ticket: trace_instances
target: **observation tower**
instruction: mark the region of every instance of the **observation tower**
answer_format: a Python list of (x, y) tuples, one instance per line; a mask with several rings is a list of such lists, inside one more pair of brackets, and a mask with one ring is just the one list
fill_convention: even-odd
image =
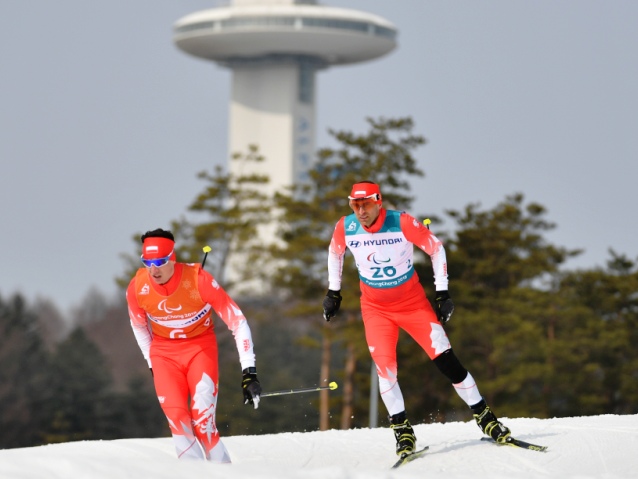
[(397, 30), (394, 25), (379, 16), (355, 10), (323, 6), (312, 0), (232, 0), (228, 5), (192, 13), (178, 20), (174, 26), (174, 42), (185, 53), (217, 63), (232, 70), (232, 90), (229, 114), (229, 153), (247, 153), (248, 145), (255, 144), (266, 160), (255, 167), (270, 177), (269, 192), (304, 181), (314, 160), (316, 127), (316, 98), (315, 79), (317, 71), (333, 66), (353, 64), (378, 58), (392, 51), (396, 46)]

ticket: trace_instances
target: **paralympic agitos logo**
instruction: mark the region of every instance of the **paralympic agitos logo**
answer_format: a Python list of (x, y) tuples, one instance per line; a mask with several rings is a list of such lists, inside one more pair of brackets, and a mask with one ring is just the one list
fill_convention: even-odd
[(374, 252), (367, 256), (367, 261), (378, 265), (386, 263), (388, 263), (392, 260), (390, 258), (386, 259), (381, 259), (377, 257), (377, 254), (378, 253)]
[(174, 308), (169, 308), (166, 303), (168, 301), (165, 299), (158, 304), (158, 309), (165, 312), (169, 314), (173, 313), (182, 309), (181, 303), (178, 307)]

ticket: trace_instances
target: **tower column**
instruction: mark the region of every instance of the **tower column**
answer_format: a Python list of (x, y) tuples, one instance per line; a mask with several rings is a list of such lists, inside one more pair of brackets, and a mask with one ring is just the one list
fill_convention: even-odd
[(284, 61), (263, 60), (245, 61), (233, 65), (232, 90), (229, 117), (229, 146), (231, 154), (246, 152), (249, 144), (256, 144), (266, 161), (259, 166), (260, 170), (255, 172), (270, 175), (270, 185), (268, 189), (272, 193), (281, 187), (305, 181), (310, 167), (315, 148), (315, 91), (314, 87), (316, 66), (312, 60), (295, 58)]

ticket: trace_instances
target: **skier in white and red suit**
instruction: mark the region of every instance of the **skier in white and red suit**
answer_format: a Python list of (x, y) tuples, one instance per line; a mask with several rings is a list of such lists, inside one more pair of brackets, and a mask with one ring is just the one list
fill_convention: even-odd
[[(446, 253), (442, 243), (428, 228), (407, 213), (383, 208), (380, 186), (372, 182), (362, 181), (354, 185), (348, 198), (353, 214), (343, 217), (337, 222), (329, 248), (328, 264), (329, 288), (323, 303), (325, 321), (330, 321), (340, 308), (342, 272), (346, 247), (352, 254), (359, 272), (361, 293), (360, 302), (367, 343), (378, 373), (381, 397), (388, 411), (390, 423), (396, 438), (396, 451), (398, 455), (414, 452), (416, 440), (413, 430), (407, 418), (403, 396), (399, 386), (396, 350), (400, 328), (404, 330), (419, 344), (442, 373), (450, 380), (459, 396), (473, 410), (473, 415), (482, 431), (498, 442), (504, 442), (511, 433), (497, 418), (484, 401), (472, 376), (462, 365), (454, 353), (443, 326), (451, 317), (454, 307), (448, 291)], [(425, 294), (413, 265), (413, 251), (415, 245), (430, 256), (434, 272), (436, 312), (432, 307)]]
[(160, 405), (168, 421), (178, 458), (187, 459), (203, 459), (218, 463), (231, 463), (228, 452), (221, 440), (215, 421), (218, 396), (218, 350), (212, 315), (216, 313), (232, 331), (238, 351), (242, 372), (242, 386), (245, 404), (252, 404), (256, 410), (260, 401), (261, 387), (257, 378), (251, 331), (242, 311), (211, 275), (198, 264), (189, 264), (176, 262), (174, 237), (170, 231), (156, 229), (141, 236), (143, 268), (139, 269), (129, 284), (126, 294), (131, 324), (136, 339), (153, 375), (155, 388)]

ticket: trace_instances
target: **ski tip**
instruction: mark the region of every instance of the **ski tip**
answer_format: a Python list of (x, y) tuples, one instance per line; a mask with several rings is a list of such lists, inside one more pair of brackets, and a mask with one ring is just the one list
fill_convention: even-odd
[(506, 444), (516, 446), (525, 449), (541, 452), (547, 451), (548, 447), (530, 443), (525, 441), (520, 440), (515, 438), (509, 437), (507, 440)]
[(337, 383), (333, 381), (334, 382), (330, 382), (329, 385), (330, 390), (334, 390), (338, 388), (338, 384)]
[(531, 450), (541, 452), (547, 452), (548, 450), (548, 446), (543, 446), (532, 444), (525, 444), (523, 447), (529, 450)]
[(423, 456), (430, 446), (425, 446), (424, 448), (414, 451), (410, 453), (403, 453), (398, 460), (392, 467), (391, 469), (395, 469), (416, 459)]
[(499, 446), (506, 446), (506, 445), (518, 447), (524, 449), (541, 452), (545, 452), (548, 450), (548, 446), (543, 446), (534, 444), (511, 437), (511, 436), (507, 438), (506, 442), (499, 443), (490, 437), (483, 436), (485, 437), (481, 437), (481, 441), (485, 441), (490, 442)]

